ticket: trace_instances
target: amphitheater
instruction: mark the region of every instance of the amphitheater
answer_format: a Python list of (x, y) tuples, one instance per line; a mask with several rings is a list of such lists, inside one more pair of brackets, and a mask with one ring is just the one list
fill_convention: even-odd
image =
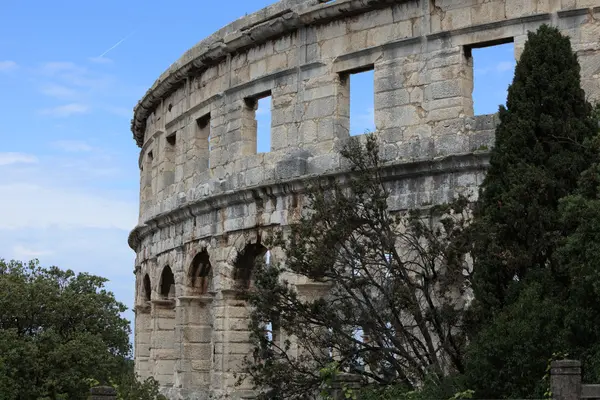
[[(248, 350), (247, 305), (236, 294), (236, 269), (250, 269), (252, 259), (268, 251), (260, 242), (276, 227), (285, 227), (299, 214), (306, 177), (339, 174), (345, 170), (336, 149), (349, 135), (350, 74), (373, 69), (376, 134), (381, 141), (391, 190), (390, 207), (396, 211), (445, 201), (457, 193), (477, 187), (485, 173), (489, 148), (493, 145), (496, 115), (473, 115), (473, 49), (513, 41), (516, 60), (522, 51), (528, 32), (547, 22), (569, 35), (582, 67), (582, 84), (591, 101), (600, 100), (600, 0), (284, 0), (235, 21), (197, 44), (165, 71), (136, 106), (132, 123), (133, 137), (141, 149), (139, 160), (141, 186), (139, 223), (130, 234), (129, 245), (136, 253), (135, 366), (141, 377), (154, 376), (169, 399), (252, 398), (249, 385), (236, 386), (234, 376)], [(271, 143), (269, 152), (257, 152), (257, 100), (271, 96)], [(306, 296), (315, 295), (315, 284), (297, 281), (297, 291)], [(276, 248), (271, 250), (271, 258), (281, 257)]]

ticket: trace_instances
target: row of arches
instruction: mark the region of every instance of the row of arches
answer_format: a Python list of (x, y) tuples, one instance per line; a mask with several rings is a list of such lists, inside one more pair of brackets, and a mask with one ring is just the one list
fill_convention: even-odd
[[(256, 259), (263, 258), (266, 263), (270, 263), (271, 255), (270, 250), (259, 242), (247, 244), (241, 252), (239, 252), (234, 263), (234, 269), (233, 278), (235, 283), (235, 287), (239, 289), (247, 289), (251, 286), (252, 272)], [(188, 291), (187, 295), (206, 295), (213, 291), (212, 267), (209, 254), (205, 249), (197, 254), (193, 259), (188, 270), (186, 287)], [(161, 299), (172, 299), (176, 297), (175, 280), (174, 274), (170, 266), (166, 264), (161, 273), (158, 288), (158, 293)], [(150, 301), (152, 292), (152, 284), (150, 276), (147, 272), (143, 277), (142, 296), (144, 301)]]

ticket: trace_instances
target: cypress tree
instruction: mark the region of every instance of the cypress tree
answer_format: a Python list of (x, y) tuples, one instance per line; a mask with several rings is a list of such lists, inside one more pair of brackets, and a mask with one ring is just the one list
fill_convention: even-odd
[[(507, 108), (500, 107), (500, 123), (496, 131), (496, 147), (491, 151), (490, 167), (481, 188), (472, 229), (474, 236), (473, 252), (474, 270), (472, 283), (475, 297), (472, 308), (471, 341), (467, 354), (466, 373), (469, 386), (479, 398), (525, 398), (542, 396), (548, 384), (542, 380), (548, 359), (555, 353), (568, 353), (570, 357), (580, 358), (592, 367), (593, 375), (600, 369), (588, 361), (600, 354), (600, 346), (594, 345), (600, 338), (600, 329), (595, 328), (599, 307), (588, 307), (589, 296), (582, 296), (580, 273), (590, 276), (596, 265), (588, 259), (576, 260), (576, 253), (600, 251), (599, 246), (587, 246), (583, 237), (592, 238), (590, 224), (600, 229), (591, 217), (596, 203), (582, 207), (579, 193), (593, 191), (585, 189), (596, 170), (594, 166), (598, 161), (597, 121), (581, 87), (579, 64), (568, 39), (555, 28), (544, 25), (535, 33), (530, 32), (508, 93)], [(586, 324), (579, 320), (582, 316), (593, 322)], [(589, 217), (576, 219), (587, 212)]]
[(536, 33), (530, 32), (520, 60), (517, 64), (513, 81), (508, 90), (507, 107), (501, 106), (499, 111), (500, 123), (496, 130), (496, 144), (491, 153), (490, 166), (481, 188), (473, 226), (474, 237), (474, 274), (473, 279), (475, 320), (480, 324), (484, 323), (511, 301), (518, 292), (518, 283), (533, 269), (545, 268), (556, 269), (552, 256), (561, 234), (558, 211), (559, 199), (573, 192), (580, 175), (595, 159), (595, 153), (588, 143), (598, 130), (592, 115), (592, 106), (586, 101), (580, 80), (580, 67), (567, 36), (563, 36), (558, 29), (543, 24)]

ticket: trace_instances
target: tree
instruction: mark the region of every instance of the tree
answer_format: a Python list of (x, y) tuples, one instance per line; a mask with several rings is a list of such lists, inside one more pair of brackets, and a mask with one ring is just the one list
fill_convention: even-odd
[[(250, 324), (254, 348), (253, 355), (247, 358), (245, 371), (257, 388), (262, 388), (261, 398), (312, 398), (330, 372), (347, 372), (361, 377), (364, 384), (386, 386), (394, 383), (410, 390), (425, 380), (440, 381), (447, 375), (463, 371), (464, 336), (462, 327), (466, 281), (469, 273), (464, 255), (468, 245), (459, 234), (468, 222), (467, 201), (463, 198), (453, 204), (407, 213), (392, 213), (388, 207), (389, 193), (378, 153), (378, 143), (372, 135), (367, 135), (365, 146), (352, 137), (340, 153), (349, 163), (352, 174), (333, 182), (329, 180), (312, 182), (307, 196), (308, 202), (298, 222), (291, 225), (289, 232), (281, 232), (270, 245), (280, 247), (285, 254), (285, 263), (257, 263), (252, 273), (253, 287), (247, 294), (252, 311)], [(313, 282), (322, 295), (308, 297), (289, 280)], [(265, 334), (269, 326), (273, 333)]]
[(580, 174), (598, 157), (589, 141), (597, 134), (597, 126), (591, 113), (593, 107), (586, 101), (580, 80), (580, 67), (569, 40), (556, 29), (543, 24), (536, 33), (529, 32), (522, 56), (517, 64), (513, 81), (508, 90), (507, 108), (501, 106), (499, 111), (500, 123), (496, 130), (496, 142), (491, 154), (489, 170), (481, 187), (472, 232), (476, 232), (473, 254), (474, 262), (473, 288), (475, 295), (474, 309), (480, 326), (486, 323), (500, 310), (513, 300), (508, 298), (512, 284), (525, 278), (529, 270), (543, 268), (557, 269), (553, 254), (561, 235), (558, 207), (559, 200), (575, 191)]
[(119, 315), (126, 310), (124, 305), (116, 300), (113, 294), (103, 289), (106, 279), (85, 273), (76, 274), (70, 270), (65, 271), (56, 267), (42, 268), (36, 259), (26, 264), (16, 261), (6, 262), (0, 259), (0, 399), (87, 399), (91, 380), (101, 383), (123, 382), (122, 387), (136, 387), (131, 381), (133, 369), (130, 359), (129, 322)]
[(600, 227), (593, 202), (584, 200), (579, 192), (587, 192), (590, 200), (596, 195), (592, 177), (596, 176), (598, 123), (580, 85), (580, 67), (568, 39), (555, 28), (543, 26), (535, 33), (530, 32), (508, 93), (507, 108), (500, 107), (500, 124), (496, 131), (496, 145), (491, 154), (490, 169), (480, 189), (480, 197), (469, 232), (473, 234), (473, 287), (475, 298), (471, 312), (470, 343), (466, 361), (467, 380), (479, 398), (524, 398), (542, 395), (545, 383), (541, 382), (546, 362), (556, 352), (589, 359), (598, 354), (598, 307), (590, 307), (590, 291), (596, 283), (595, 260), (584, 258), (595, 251), (592, 232)]

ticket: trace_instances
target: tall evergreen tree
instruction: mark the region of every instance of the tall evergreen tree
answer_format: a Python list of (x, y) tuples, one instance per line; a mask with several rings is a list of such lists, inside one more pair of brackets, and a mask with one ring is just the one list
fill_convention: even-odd
[(556, 269), (552, 256), (561, 235), (558, 207), (559, 199), (573, 192), (580, 175), (595, 160), (596, 154), (588, 143), (597, 131), (590, 106), (581, 87), (579, 63), (571, 48), (570, 41), (555, 28), (543, 25), (536, 33), (530, 32), (521, 58), (516, 67), (514, 79), (508, 90), (507, 108), (500, 106), (500, 123), (496, 131), (496, 144), (491, 154), (490, 167), (480, 190), (480, 197), (473, 227), (475, 248), (473, 253), (475, 264), (473, 287), (476, 300), (474, 306), (477, 320), (482, 324), (509, 303), (512, 283), (524, 279), (530, 270), (541, 268)]
[(469, 384), (479, 398), (524, 398), (541, 396), (548, 382), (541, 381), (548, 358), (554, 353), (567, 353), (586, 362), (592, 372), (600, 369), (591, 362), (599, 352), (600, 328), (600, 308), (591, 306), (590, 295), (600, 283), (596, 276), (596, 261), (600, 256), (600, 247), (592, 244), (599, 229), (596, 203), (590, 200), (596, 196), (598, 151), (596, 139), (598, 125), (580, 84), (580, 67), (568, 39), (555, 28), (543, 26), (535, 33), (530, 33), (508, 94), (507, 108), (500, 107), (501, 122), (496, 131), (496, 145), (491, 154), (491, 165), (481, 189), (472, 230), (474, 234), (474, 272), (472, 281), (475, 297), (472, 309), (471, 342), (467, 353), (466, 372)]

